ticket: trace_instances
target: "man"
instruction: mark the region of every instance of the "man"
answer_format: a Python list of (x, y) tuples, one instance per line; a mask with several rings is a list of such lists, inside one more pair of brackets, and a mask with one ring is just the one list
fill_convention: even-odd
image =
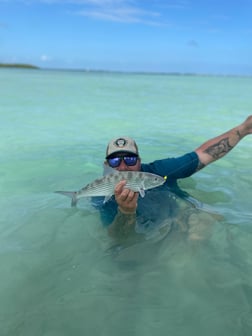
[(243, 123), (221, 135), (204, 143), (194, 151), (177, 158), (169, 158), (161, 160), (157, 160), (149, 164), (143, 164), (139, 155), (138, 147), (133, 139), (126, 137), (121, 137), (110, 141), (107, 147), (105, 164), (119, 171), (140, 171), (153, 173), (159, 175), (168, 177), (164, 185), (147, 193), (144, 199), (139, 198), (139, 193), (125, 188), (126, 181), (120, 181), (115, 188), (115, 195), (113, 199), (101, 206), (101, 214), (104, 222), (109, 225), (108, 229), (111, 236), (119, 238), (126, 238), (137, 232), (146, 234), (156, 227), (161, 228), (166, 227), (166, 231), (170, 231), (172, 224), (170, 218), (174, 218), (176, 214), (174, 203), (174, 197), (170, 190), (178, 192), (177, 179), (189, 177), (209, 164), (223, 157), (238, 144), (241, 139), (247, 135), (252, 134), (252, 114)]

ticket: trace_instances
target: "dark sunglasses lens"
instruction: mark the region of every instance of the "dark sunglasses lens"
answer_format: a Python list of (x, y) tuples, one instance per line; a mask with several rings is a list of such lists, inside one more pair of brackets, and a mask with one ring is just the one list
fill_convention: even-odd
[(135, 156), (130, 156), (128, 157), (124, 157), (124, 161), (127, 166), (132, 166), (136, 165), (137, 161), (138, 158)]
[(137, 156), (125, 156), (123, 157), (116, 157), (107, 159), (108, 163), (109, 163), (110, 167), (114, 168), (119, 167), (122, 161), (122, 159), (127, 166), (132, 166), (136, 165), (138, 158)]
[(110, 167), (115, 168), (119, 166), (121, 162), (122, 159), (119, 157), (114, 157), (116, 158), (111, 158), (107, 159), (108, 162)]

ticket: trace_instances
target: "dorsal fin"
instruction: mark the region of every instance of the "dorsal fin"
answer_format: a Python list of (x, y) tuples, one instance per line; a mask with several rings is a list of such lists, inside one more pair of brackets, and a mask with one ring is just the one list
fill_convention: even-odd
[(115, 173), (116, 172), (118, 171), (109, 166), (105, 164), (103, 166), (103, 176), (104, 176)]

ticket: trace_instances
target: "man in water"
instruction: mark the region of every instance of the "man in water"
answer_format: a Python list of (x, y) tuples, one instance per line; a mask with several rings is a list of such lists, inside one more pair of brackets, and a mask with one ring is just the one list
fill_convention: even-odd
[(176, 211), (174, 195), (171, 190), (176, 193), (181, 192), (177, 185), (177, 180), (188, 177), (215, 161), (223, 157), (237, 145), (241, 139), (247, 135), (252, 134), (252, 114), (243, 123), (221, 135), (209, 140), (192, 152), (176, 158), (169, 158), (158, 160), (148, 164), (142, 163), (137, 145), (133, 139), (126, 137), (120, 137), (110, 141), (107, 147), (105, 164), (119, 171), (142, 171), (168, 177), (164, 185), (146, 193), (144, 199), (139, 198), (139, 193), (125, 188), (126, 181), (120, 181), (115, 188), (115, 195), (111, 200), (104, 204), (100, 203), (101, 210), (101, 214), (103, 221), (108, 227), (109, 232), (111, 236), (119, 239), (128, 237), (137, 232), (146, 235), (146, 233), (152, 232), (155, 227), (160, 229), (165, 228), (166, 232), (171, 230), (172, 220), (176, 215)]

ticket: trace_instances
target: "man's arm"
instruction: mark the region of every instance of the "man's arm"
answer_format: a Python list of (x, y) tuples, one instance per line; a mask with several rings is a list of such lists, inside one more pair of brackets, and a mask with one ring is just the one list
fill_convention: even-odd
[(137, 203), (138, 198), (139, 194), (130, 190), (126, 188), (124, 190), (125, 184), (126, 186), (126, 181), (122, 181), (117, 184), (115, 191), (115, 197), (118, 207), (117, 213), (113, 221), (109, 227), (108, 231), (111, 237), (115, 238), (118, 240), (122, 240), (127, 238), (135, 234), (136, 213)]
[(202, 169), (207, 165), (223, 157), (237, 145), (241, 139), (247, 135), (252, 134), (252, 115), (250, 115), (243, 123), (237, 126), (225, 133), (215, 138), (211, 139), (204, 143), (199, 147), (195, 151), (199, 158), (200, 164), (199, 162), (198, 170)]
[(135, 234), (136, 213), (129, 214), (125, 214), (120, 211), (120, 209), (118, 209), (118, 211), (113, 221), (110, 225), (108, 229), (109, 235), (114, 238), (118, 241), (122, 241)]

